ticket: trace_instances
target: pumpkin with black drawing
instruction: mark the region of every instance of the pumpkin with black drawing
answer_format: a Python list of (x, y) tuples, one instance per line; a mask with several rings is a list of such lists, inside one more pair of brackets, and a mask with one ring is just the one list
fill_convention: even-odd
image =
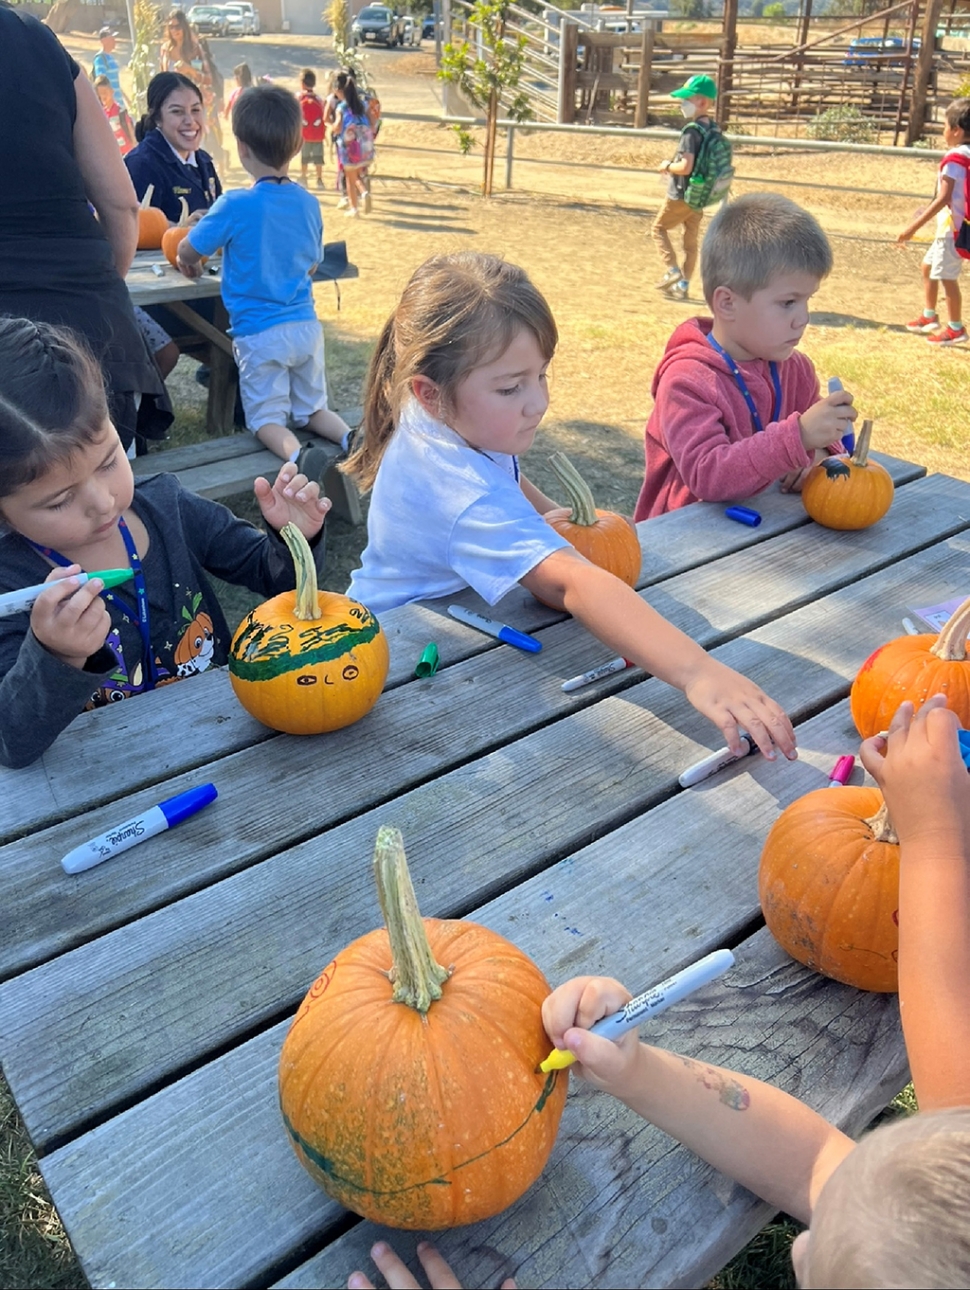
[(551, 527), (570, 542), (586, 559), (612, 573), (629, 586), (635, 586), (640, 573), (642, 554), (635, 524), (621, 514), (596, 508), (592, 494), (586, 482), (564, 453), (553, 453), (548, 460), (569, 497), (570, 506), (548, 511), (544, 517)]
[(947, 706), (957, 714), (962, 726), (970, 728), (970, 660), (967, 653), (970, 634), (970, 601), (969, 597), (951, 615), (938, 635), (931, 633), (900, 637), (878, 648), (863, 664), (853, 683), (850, 695), (851, 712), (856, 727), (864, 739), (888, 728), (889, 722), (901, 703), (908, 700), (918, 709), (932, 694), (941, 693), (947, 695)]
[(151, 201), (154, 191), (154, 185), (149, 185), (140, 204), (138, 212), (138, 226), (137, 249), (159, 249), (162, 244), (162, 239), (169, 227), (168, 220), (161, 209), (152, 205)]
[(836, 791), (826, 788), (813, 791), (788, 806), (772, 827), (763, 849), (759, 874), (759, 895), (766, 924), (776, 939), (793, 958), (830, 978), (868, 991), (893, 992), (897, 990), (899, 847), (880, 792), (876, 788), (847, 786)]
[(363, 605), (343, 595), (318, 591), (315, 565), (304, 535), (290, 523), (281, 532), (294, 559), (297, 589), (282, 593), (252, 610), (242, 621), (231, 643), (228, 664), (232, 688), (243, 707), (255, 718), (271, 728), (290, 734), (317, 734), (341, 729), (363, 717), (373, 706), (381, 692), (388, 670), (389, 658), (386, 638), (376, 618)]
[(814, 521), (826, 527), (842, 531), (864, 529), (874, 524), (889, 511), (894, 495), (894, 485), (891, 477), (883, 467), (868, 457), (873, 423), (864, 421), (853, 454), (828, 457), (810, 468), (803, 485), (801, 495), (804, 508)]
[(384, 826), (378, 831), (374, 860), (379, 899), (387, 927), (360, 937), (339, 953), (308, 992), (285, 1039), (279, 1065), (279, 1104), (290, 1141), (302, 1164), (334, 1200), (368, 1219), (397, 1228), (436, 1230), (484, 1220), (513, 1204), (540, 1175), (554, 1143), (567, 1091), (566, 1072), (540, 1073), (537, 1068), (552, 1047), (541, 1022), (541, 1005), (551, 989), (537, 966), (505, 938), (482, 926), (462, 920), (421, 919), (398, 830)]

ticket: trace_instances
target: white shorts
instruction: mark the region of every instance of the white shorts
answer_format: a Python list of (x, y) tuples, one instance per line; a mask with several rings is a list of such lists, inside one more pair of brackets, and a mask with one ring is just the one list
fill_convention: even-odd
[(315, 412), (327, 409), (324, 343), (322, 325), (315, 320), (280, 324), (261, 332), (233, 340), (233, 351), (239, 372), (240, 392), (248, 428), (254, 433), (269, 423), (286, 426), (290, 422), (295, 430), (304, 427)]
[(922, 263), (929, 266), (929, 276), (931, 280), (956, 280), (960, 275), (963, 260), (955, 251), (953, 231), (948, 231), (944, 237), (938, 237), (932, 242), (925, 255)]

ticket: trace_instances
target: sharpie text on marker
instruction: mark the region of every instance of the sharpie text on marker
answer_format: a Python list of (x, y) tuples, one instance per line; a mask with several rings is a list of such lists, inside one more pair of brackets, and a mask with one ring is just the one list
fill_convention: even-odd
[(194, 814), (213, 801), (219, 794), (212, 783), (190, 789), (148, 809), (140, 815), (75, 848), (62, 859), (62, 866), (67, 874), (76, 874), (91, 868), (172, 827)]
[(712, 776), (732, 763), (742, 759), (757, 750), (757, 745), (743, 729), (738, 733), (744, 750), (740, 753), (734, 753), (728, 748), (721, 749), (685, 770), (678, 778), (679, 785), (684, 788), (693, 786)]
[(636, 665), (630, 660), (623, 658), (616, 658), (611, 661), (562, 683), (561, 689), (566, 692), (574, 691), (606, 677), (623, 671)]
[(450, 616), (466, 625), (526, 652), (538, 652), (543, 648), (540, 641), (507, 625), (496, 621), (457, 605), (450, 605), (447, 611)]
[(133, 577), (132, 569), (113, 569), (96, 572), (75, 574), (68, 578), (34, 585), (29, 587), (0, 594), (0, 618), (12, 616), (18, 613), (29, 611), (43, 592), (73, 581), (78, 587), (95, 578), (100, 579), (106, 589), (117, 586)]

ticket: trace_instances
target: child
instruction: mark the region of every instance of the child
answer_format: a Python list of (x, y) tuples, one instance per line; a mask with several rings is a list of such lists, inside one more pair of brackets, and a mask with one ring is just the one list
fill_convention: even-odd
[(450, 595), (470, 585), (492, 605), (519, 583), (544, 602), (569, 611), (614, 651), (685, 691), (690, 702), (723, 730), (731, 747), (738, 748), (738, 723), (750, 732), (765, 755), (774, 756), (775, 744), (789, 757), (795, 757), (794, 736), (785, 714), (756, 686), (718, 662), (649, 607), (630, 587), (584, 559), (541, 518), (557, 505), (519, 473), (518, 454), (529, 449), (548, 403), (546, 372), (557, 342), (557, 329), (546, 302), (522, 270), (488, 254), (460, 253), (433, 257), (416, 271), (381, 335), (366, 379), (363, 441), (342, 468), (373, 494), (368, 520), (368, 542), (348, 593), (378, 614), (411, 601)]
[(655, 405), (645, 429), (645, 478), (633, 517), (638, 521), (699, 501), (726, 501), (748, 497), (780, 479), (783, 491), (798, 491), (805, 471), (822, 454), (841, 450), (841, 435), (849, 430), (856, 415), (851, 394), (843, 390), (819, 400), (819, 384), (810, 360), (795, 350), (809, 321), (808, 302), (832, 267), (831, 251), (823, 231), (812, 216), (781, 195), (756, 193), (743, 196), (718, 210), (705, 236), (701, 255), (704, 292), (714, 320), (695, 318), (680, 324), (669, 341), (652, 383)]
[[(108, 413), (100, 369), (71, 333), (23, 319), (0, 318), (0, 592), (51, 582), (57, 589), (42, 594), (28, 612), (0, 619), (0, 764), (25, 767), (42, 754), (80, 711), (134, 694), (226, 662), (230, 632), (205, 572), (269, 597), (294, 586), (293, 563), (277, 532), (291, 521), (312, 543), (322, 568), (323, 522), (330, 505), (293, 465), (284, 465), (272, 488), (264, 478), (255, 480), (256, 499), (272, 536), (266, 536), (222, 506), (184, 490), (173, 475), (159, 474), (136, 482)], [(97, 578), (79, 586), (72, 575), (131, 565), (135, 579), (108, 593)]]
[[(953, 100), (947, 109), (943, 134), (948, 153), (941, 162), (934, 201), (899, 235), (897, 241), (902, 244), (910, 240), (921, 227), (936, 217), (935, 237), (922, 262), (924, 305), (922, 315), (906, 325), (908, 331), (927, 335), (929, 343), (948, 347), (967, 343), (967, 332), (962, 320), (962, 298), (958, 281), (963, 261), (954, 248), (954, 237), (966, 218), (966, 166), (950, 159), (951, 155), (970, 159), (970, 98)], [(947, 327), (941, 329), (937, 310), (938, 290), (942, 280), (949, 319)]]
[(248, 427), (265, 446), (317, 482), (330, 463), (330, 455), (310, 441), (303, 448), (287, 421), (346, 448), (351, 431), (327, 405), (323, 333), (315, 314), (311, 276), (322, 255), (322, 223), (318, 203), (287, 176), (289, 163), (301, 147), (301, 111), (294, 94), (276, 85), (259, 85), (240, 96), (234, 108), (232, 122), (242, 165), (255, 180), (251, 188), (225, 193), (179, 245), (177, 265), (187, 277), (199, 277), (203, 258), (223, 247), (222, 295), (230, 317), (242, 401)]
[(92, 74), (95, 81), (102, 76), (106, 77), (111, 88), (112, 94), (119, 109), (127, 114), (129, 106), (120, 85), (120, 68), (114, 53), (116, 46), (116, 32), (109, 26), (103, 26), (99, 32), (100, 50), (94, 57)]
[(332, 137), (336, 145), (339, 165), (346, 182), (347, 216), (357, 217), (361, 208), (366, 215), (371, 211), (371, 199), (366, 177), (368, 168), (374, 161), (374, 134), (367, 112), (367, 107), (358, 90), (353, 76), (347, 72), (339, 72), (335, 78), (334, 91), (337, 100), (333, 115)]
[(577, 1075), (604, 1089), (758, 1195), (811, 1226), (797, 1238), (792, 1253), (799, 1284), (806, 1286), (962, 1286), (970, 1283), (970, 945), (970, 784), (957, 741), (958, 721), (941, 694), (926, 702), (914, 719), (912, 704), (903, 704), (891, 723), (888, 739), (872, 738), (862, 745), (862, 760), (881, 785), (901, 843), (899, 913), (900, 1011), (921, 1114), (869, 1134), (858, 1146), (800, 1101), (752, 1078), (647, 1046), (630, 1033), (615, 1044), (587, 1032), (592, 1023), (622, 1007), (630, 996), (617, 982), (588, 977), (574, 979), (553, 992), (543, 1005), (543, 1019), (552, 1044), (577, 1055)]
[[(712, 77), (699, 75), (690, 78), (683, 87), (671, 93), (671, 97), (678, 99), (684, 117), (700, 129), (687, 127), (682, 132), (674, 158), (661, 163), (660, 172), (669, 175), (667, 196), (653, 223), (652, 235), (667, 270), (656, 287), (671, 299), (682, 301), (688, 298), (689, 282), (696, 264), (698, 236), (704, 211), (690, 207), (685, 200), (685, 191), (706, 129), (712, 126), (717, 93), (716, 85)], [(683, 271), (678, 267), (677, 258), (668, 231), (683, 225), (684, 256)]]
[(110, 81), (106, 75), (100, 75), (95, 78), (94, 84), (105, 115), (110, 125), (123, 157), (135, 147), (134, 133), (127, 111), (120, 107), (113, 93)]
[(233, 70), (235, 85), (226, 103), (223, 115), (231, 121), (232, 111), (240, 95), (244, 90), (252, 87), (254, 83), (252, 72), (248, 64), (244, 62), (237, 65)]
[(323, 189), (323, 149), (326, 136), (325, 113), (325, 104), (315, 92), (316, 78), (315, 73), (310, 69), (305, 69), (302, 75), (301, 84), (302, 88), (299, 98), (302, 115), (301, 181), (306, 188), (308, 181), (308, 168), (311, 163), (316, 166), (316, 185), (318, 189)]

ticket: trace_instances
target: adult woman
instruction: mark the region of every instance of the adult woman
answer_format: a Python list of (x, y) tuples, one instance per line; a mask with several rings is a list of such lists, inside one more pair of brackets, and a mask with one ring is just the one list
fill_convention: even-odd
[(223, 95), (223, 78), (216, 67), (206, 41), (199, 36), (182, 10), (175, 10), (168, 17), (165, 30), (166, 35), (159, 52), (159, 70), (178, 73), (196, 82), (202, 94), (207, 126), (212, 135), (216, 150), (221, 158), (223, 151), (220, 115), (219, 111)]
[(0, 313), (71, 327), (85, 338), (101, 364), (108, 388), (110, 413), (127, 448), (136, 431), (148, 437), (162, 437), (173, 419), (163, 382), (140, 335), (123, 278), (131, 263), (137, 240), (137, 204), (115, 140), (91, 83), (48, 28), (5, 4), (0, 4), (0, 117), (5, 123), (0, 138), (0, 160), (4, 181), (0, 188)]
[(348, 207), (346, 215), (356, 217), (361, 204), (366, 214), (370, 208), (370, 196), (365, 184), (367, 167), (373, 162), (373, 132), (367, 116), (365, 105), (359, 93), (353, 76), (346, 72), (340, 72), (333, 83), (337, 102), (333, 117), (333, 138), (336, 144), (339, 163), (346, 179)]
[(200, 147), (205, 128), (203, 95), (196, 82), (180, 72), (166, 71), (153, 76), (147, 90), (147, 112), (135, 128), (139, 145), (123, 158), (140, 200), (150, 186), (154, 187), (150, 204), (160, 208), (174, 224), (181, 216), (181, 198), (185, 199), (190, 213), (204, 213), (222, 192), (222, 186), (210, 155)]

